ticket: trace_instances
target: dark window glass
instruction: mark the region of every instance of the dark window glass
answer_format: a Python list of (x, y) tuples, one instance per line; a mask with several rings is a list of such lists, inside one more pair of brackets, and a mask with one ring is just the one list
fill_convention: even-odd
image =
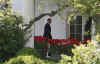
[(82, 33), (82, 25), (76, 25), (76, 33)]
[(75, 36), (77, 40), (82, 40), (82, 34), (76, 34)]
[(77, 16), (75, 22), (77, 24), (82, 24), (82, 16)]
[(70, 34), (71, 39), (72, 38), (75, 38), (75, 34)]
[(73, 23), (70, 27), (70, 31), (71, 33), (75, 33), (75, 27)]
[(78, 40), (82, 40), (82, 16), (77, 16), (76, 20), (71, 24), (70, 25), (70, 37), (75, 38)]

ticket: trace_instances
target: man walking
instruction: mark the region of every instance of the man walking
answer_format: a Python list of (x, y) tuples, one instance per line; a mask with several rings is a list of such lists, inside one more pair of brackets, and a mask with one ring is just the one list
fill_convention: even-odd
[(49, 17), (47, 20), (47, 24), (46, 22), (44, 29), (44, 33), (43, 36), (49, 38), (47, 39), (52, 39), (51, 30), (51, 26), (49, 25), (53, 22), (52, 21)]
[[(52, 39), (51, 30), (51, 26), (49, 25), (53, 22), (52, 21), (49, 17), (47, 20), (47, 24), (46, 22), (44, 29), (44, 33), (43, 36), (47, 38), (48, 39)], [(51, 57), (51, 52), (48, 50), (47, 50), (46, 55), (47, 59), (50, 55)], [(48, 42), (48, 47), (47, 45), (48, 49), (50, 48), (50, 44)]]

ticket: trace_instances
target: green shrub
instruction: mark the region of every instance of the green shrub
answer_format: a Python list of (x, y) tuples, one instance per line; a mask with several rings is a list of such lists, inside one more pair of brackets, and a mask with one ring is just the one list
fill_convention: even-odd
[(98, 64), (96, 63), (100, 64), (100, 53), (99, 49), (96, 48), (98, 48), (95, 43), (96, 42), (89, 42), (89, 43), (86, 47), (86, 45), (75, 46), (75, 50), (74, 48), (72, 51), (74, 55), (73, 57), (68, 56), (64, 55), (62, 55), (62, 61), (61, 59), (60, 63), (67, 64), (94, 64), (92, 63)]
[(9, 59), (9, 58), (14, 56), (16, 52), (24, 46), (24, 36), (23, 38), (24, 35), (23, 30), (22, 30), (20, 26), (19, 28), (19, 25), (22, 21), (21, 17), (16, 17), (16, 18), (11, 16), (14, 16), (12, 15), (10, 16), (5, 17), (7, 16), (3, 17), (5, 18), (0, 18), (0, 61), (4, 61)]
[(16, 57), (12, 58), (8, 61), (3, 64), (94, 64), (92, 63), (96, 64), (100, 64), (100, 50), (96, 48), (98, 48), (98, 46), (94, 43), (96, 42), (90, 41), (92, 42), (88, 42), (90, 43), (86, 45), (75, 46), (74, 50), (73, 48), (72, 51), (74, 55), (75, 56), (69, 56), (62, 54), (62, 56), (61, 54), (62, 58), (59, 62), (51, 61), (53, 60), (43, 59), (39, 58), (37, 53), (34, 49), (30, 48), (24, 48), (18, 52)]
[(56, 62), (46, 59), (40, 59), (37, 54), (37, 53), (34, 49), (30, 48), (24, 48), (18, 52), (16, 57), (12, 58), (7, 62), (3, 63), (6, 64), (56, 64)]
[(0, 62), (0, 64), (3, 64), (3, 62)]
[(0, 62), (7, 60), (11, 57), (13, 57), (19, 49), (21, 49), (24, 45), (24, 39), (23, 35), (24, 35), (22, 28), (19, 26), (21, 25), (23, 21), (22, 22), (22, 17), (21, 16), (17, 16), (13, 15), (16, 13), (11, 10), (11, 5), (10, 0), (2, 0), (0, 1), (1, 5), (2, 3), (6, 3), (0, 7)]
[(100, 34), (97, 34), (96, 37), (96, 39), (99, 43), (100, 41)]

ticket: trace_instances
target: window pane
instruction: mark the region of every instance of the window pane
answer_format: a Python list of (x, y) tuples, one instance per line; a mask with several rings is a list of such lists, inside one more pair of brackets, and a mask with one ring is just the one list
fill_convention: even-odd
[(75, 33), (75, 27), (72, 23), (70, 26), (70, 33)]
[(70, 34), (71, 39), (72, 38), (75, 38), (75, 34)]
[(78, 24), (82, 24), (82, 16), (77, 16), (75, 23)]
[(82, 33), (82, 25), (76, 25), (76, 33)]
[(75, 36), (77, 40), (82, 40), (82, 34), (76, 34)]
[(76, 20), (71, 24), (70, 25), (70, 37), (75, 38), (78, 40), (82, 40), (82, 16), (77, 16)]

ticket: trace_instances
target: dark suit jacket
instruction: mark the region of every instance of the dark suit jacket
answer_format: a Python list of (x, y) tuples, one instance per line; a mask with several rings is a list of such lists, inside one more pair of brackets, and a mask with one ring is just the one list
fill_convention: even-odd
[(44, 28), (44, 32), (43, 36), (48, 38), (51, 39), (52, 39), (51, 32), (51, 28), (50, 24), (46, 23)]

